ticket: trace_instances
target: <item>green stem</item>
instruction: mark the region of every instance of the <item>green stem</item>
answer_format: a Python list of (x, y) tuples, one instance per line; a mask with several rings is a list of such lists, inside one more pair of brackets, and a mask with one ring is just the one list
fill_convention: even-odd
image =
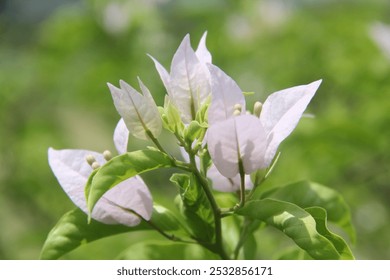
[(172, 241), (187, 243), (195, 244), (197, 243), (192, 241), (186, 240), (184, 240), (172, 234), (168, 234), (165, 232), (151, 221), (152, 220), (147, 220), (143, 218), (143, 217), (133, 210), (129, 209), (125, 209), (135, 215), (146, 223), (160, 234), (166, 238)]
[(239, 160), (239, 165), (240, 183), (240, 201), (238, 205), (235, 210), (242, 208), (245, 204), (245, 194), (246, 196), (245, 189), (245, 174), (242, 160), (240, 158)]
[(241, 248), (244, 244), (247, 238), (249, 233), (249, 228), (250, 222), (245, 216), (245, 219), (243, 223), (243, 227), (241, 232), (239, 241), (238, 242), (234, 251), (234, 259), (237, 259), (238, 257), (239, 252)]
[(271, 164), (266, 170), (266, 172), (264, 176), (259, 180), (258, 176), (256, 174), (256, 176), (253, 189), (250, 192), (247, 197), (249, 199), (251, 199), (252, 195), (254, 194), (256, 189), (267, 179), (273, 170), (279, 158), (281, 153), (279, 152), (274, 158), (271, 163)]
[(219, 254), (222, 259), (230, 259), (225, 251), (223, 245), (222, 232), (222, 228), (221, 217), (222, 219), (221, 211), (217, 204), (215, 199), (210, 189), (208, 184), (207, 179), (202, 176), (196, 166), (195, 157), (194, 153), (189, 153), (190, 159), (191, 170), (198, 180), (203, 190), (204, 191), (212, 209), (214, 217), (215, 233), (215, 242), (214, 247), (206, 246), (211, 250)]
[(147, 135), (160, 151), (168, 155), (168, 154), (165, 150), (161, 145), (157, 139), (158, 138), (155, 138), (151, 131), (147, 129), (146, 131), (145, 131)]

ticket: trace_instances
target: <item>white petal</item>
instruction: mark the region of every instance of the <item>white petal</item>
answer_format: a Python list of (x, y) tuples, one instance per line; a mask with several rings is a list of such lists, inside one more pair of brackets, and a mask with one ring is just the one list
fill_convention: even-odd
[(158, 137), (160, 135), (162, 128), (162, 121), (156, 104), (149, 90), (142, 82), (138, 77), (138, 79), (141, 90), (143, 94), (144, 100), (141, 105), (140, 103), (139, 106), (139, 110), (143, 115), (143, 119), (147, 126), (154, 136), (154, 137)]
[(146, 220), (150, 220), (153, 209), (153, 204), (151, 195), (147, 187), (140, 177), (136, 176), (126, 180), (117, 185), (106, 193), (104, 195), (100, 201), (99, 199), (92, 217), (101, 222), (108, 224), (123, 224), (129, 226), (134, 226), (140, 223), (140, 218), (135, 215), (128, 210), (134, 211)]
[(115, 146), (119, 154), (123, 154), (127, 152), (128, 141), (129, 135), (129, 130), (128, 130), (124, 121), (123, 118), (121, 118), (118, 123), (114, 131), (113, 139), (114, 141)]
[(279, 144), (293, 131), (310, 101), (314, 95), (322, 80), (318, 80), (310, 84), (298, 86), (279, 91), (274, 93), (269, 96), (263, 105), (262, 111), (260, 117), (262, 123), (267, 134), (267, 149), (265, 159), (266, 166), (268, 166), (271, 162), (276, 153)]
[(243, 165), (245, 174), (249, 174), (259, 169), (264, 167), (264, 159), (266, 147), (266, 134), (262, 125), (259, 119), (252, 115), (241, 115), (234, 118), (236, 126), (236, 131), (239, 144), (239, 150)]
[(166, 89), (168, 94), (170, 95), (171, 90), (170, 81), (170, 76), (166, 69), (159, 63), (156, 59), (149, 55), (149, 56), (153, 61), (163, 83)]
[(206, 43), (207, 31), (206, 31), (201, 38), (197, 49), (195, 53), (201, 63), (206, 64), (211, 64), (212, 62), (212, 58), (211, 54), (208, 50), (206, 46)]
[(101, 165), (105, 162), (102, 155), (93, 151), (81, 150), (73, 150), (69, 149), (65, 150), (55, 150), (49, 147), (48, 156), (49, 164), (54, 174), (65, 192), (77, 207), (78, 207), (87, 214), (86, 201), (84, 191), (85, 186), (92, 169), (86, 161), (86, 155), (92, 155)]
[(208, 66), (210, 71), (211, 77), (212, 98), (210, 107), (208, 111), (208, 119), (210, 126), (217, 122), (225, 120), (232, 117), (234, 112), (234, 106), (239, 103), (242, 107), (242, 112), (245, 113), (245, 99), (243, 94), (241, 90), (235, 81), (216, 66), (209, 64)]
[(217, 123), (211, 126), (208, 131), (207, 138), (207, 142), (210, 155), (216, 167), (221, 174), (228, 178), (234, 178), (239, 172), (239, 160), (241, 157), (245, 173), (249, 174), (258, 169), (263, 167), (264, 163), (265, 143), (265, 133), (263, 128), (259, 119), (251, 115), (241, 115)]
[(141, 88), (144, 94), (143, 96), (137, 91), (125, 82), (121, 80), (120, 82), (121, 90), (110, 84), (108, 84), (112, 95), (115, 107), (124, 120), (130, 132), (136, 137), (142, 139), (149, 139), (145, 133), (145, 129), (149, 129), (155, 137), (157, 137), (161, 131), (162, 124), (157, 107), (149, 92), (144, 85), (140, 81)]
[(237, 141), (235, 123), (234, 118), (232, 118), (227, 120), (217, 123), (209, 127), (207, 134), (207, 143), (209, 152), (213, 162), (220, 173), (226, 177), (231, 178), (237, 175), (239, 171), (238, 162), (238, 145)]
[(210, 93), (210, 84), (206, 67), (198, 59), (190, 44), (189, 35), (186, 35), (175, 54), (172, 61), (170, 77), (171, 77), (171, 96), (177, 106), (180, 110), (182, 115), (183, 121), (187, 123), (192, 120), (202, 103), (206, 101)]
[[(132, 226), (136, 225), (140, 222), (139, 218), (125, 209), (130, 209), (136, 212), (146, 220), (150, 219), (152, 212), (152, 201), (151, 194), (141, 178), (136, 176), (122, 182), (107, 192), (103, 196), (97, 203), (92, 213), (92, 218), (98, 221), (109, 224), (116, 224), (120, 223), (125, 225)], [(93, 151), (83, 150), (55, 150), (51, 148), (48, 150), (49, 164), (53, 172), (63, 189), (76, 206), (80, 208), (83, 212), (87, 213), (86, 201), (84, 190), (87, 181), (92, 169), (85, 159), (87, 155), (92, 155), (102, 166), (105, 162), (102, 155)]]
[[(235, 177), (231, 178), (227, 178), (222, 175), (215, 166), (216, 165), (212, 165), (209, 169), (207, 173), (207, 177), (212, 181), (212, 185), (214, 189), (223, 192), (234, 192), (239, 190), (240, 188), (240, 176), (238, 173)], [(253, 186), (249, 175), (245, 175), (245, 185), (246, 189), (251, 189)]]

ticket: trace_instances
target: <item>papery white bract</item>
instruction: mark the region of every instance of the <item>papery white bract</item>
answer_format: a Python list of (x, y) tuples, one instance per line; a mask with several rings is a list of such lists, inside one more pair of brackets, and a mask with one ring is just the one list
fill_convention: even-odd
[(114, 131), (113, 139), (114, 141), (115, 146), (119, 154), (121, 154), (126, 153), (128, 144), (128, 140), (129, 132), (123, 119), (122, 117), (119, 122), (118, 122)]
[(196, 113), (201, 106), (208, 98), (210, 94), (210, 74), (206, 65), (206, 63), (211, 63), (211, 55), (207, 49), (205, 43), (207, 33), (205, 33), (202, 38), (196, 51), (193, 50), (190, 44), (190, 39), (189, 34), (185, 36), (173, 57), (171, 66), (170, 73), (155, 59), (151, 57), (160, 76), (171, 100), (180, 111), (183, 122), (188, 123), (195, 118)]
[(234, 112), (234, 108), (238, 103), (241, 107), (241, 112), (244, 113), (245, 111), (245, 99), (242, 91), (234, 80), (226, 74), (219, 68), (216, 66), (208, 64), (208, 68), (209, 67), (212, 79), (211, 80), (212, 95), (211, 104), (208, 113), (208, 121), (210, 126), (216, 123), (221, 121), (226, 120), (232, 117)]
[[(207, 177), (211, 180), (213, 189), (223, 192), (234, 192), (240, 189), (241, 179), (239, 174), (232, 178), (228, 178), (222, 175), (218, 170), (214, 164), (212, 165), (211, 165), (207, 172)], [(249, 175), (245, 175), (245, 188), (247, 189), (251, 189), (253, 188), (253, 184)]]
[[(294, 87), (276, 92), (268, 97), (264, 104), (259, 118), (252, 115), (244, 115), (245, 109), (244, 97), (236, 83), (220, 69), (210, 65), (212, 86), (212, 101), (209, 110), (209, 128), (207, 134), (207, 142), (210, 155), (218, 171), (227, 178), (235, 178), (239, 172), (239, 165), (241, 161), (244, 174), (249, 174), (257, 170), (268, 167), (271, 163), (281, 142), (292, 132), (322, 81), (317, 81), (310, 84)], [(241, 115), (232, 114), (237, 103), (241, 108)]]
[(264, 128), (267, 135), (267, 148), (265, 156), (265, 166), (269, 166), (273, 159), (281, 142), (292, 132), (298, 123), (307, 106), (313, 97), (321, 82), (321, 79), (307, 85), (302, 85), (282, 90), (274, 93), (269, 96), (264, 103), (260, 116), (260, 120)]
[[(110, 224), (121, 224), (129, 226), (135, 226), (140, 223), (140, 218), (129, 211), (129, 209), (135, 212), (146, 220), (150, 220), (153, 209), (153, 204), (151, 195), (147, 187), (143, 181), (138, 175), (122, 182), (105, 193), (95, 206), (92, 214), (92, 218), (103, 223)], [(84, 189), (92, 170), (91, 166), (86, 162), (86, 156), (92, 155), (101, 166), (106, 162), (102, 154), (93, 151), (72, 149), (58, 150), (49, 148), (48, 154), (49, 164), (54, 174), (65, 192), (77, 207), (79, 207), (83, 212), (88, 213), (86, 202)], [(114, 134), (114, 138), (115, 144), (120, 152), (124, 150), (127, 145), (128, 131), (121, 121), (118, 124)]]
[(142, 93), (141, 94), (124, 81), (120, 80), (120, 89), (108, 83), (116, 109), (123, 119), (127, 127), (135, 137), (146, 140), (148, 138), (147, 131), (152, 132), (153, 137), (157, 138), (161, 132), (162, 128), (162, 122), (155, 102), (149, 91), (139, 78), (139, 82)]
[(235, 116), (224, 121), (218, 122), (208, 128), (207, 137), (207, 143), (210, 155), (215, 165), (222, 175), (228, 178), (234, 178), (239, 172), (239, 163), (241, 160), (245, 174), (249, 174), (258, 169), (264, 167), (264, 157), (266, 145), (266, 135), (259, 119), (252, 115)]

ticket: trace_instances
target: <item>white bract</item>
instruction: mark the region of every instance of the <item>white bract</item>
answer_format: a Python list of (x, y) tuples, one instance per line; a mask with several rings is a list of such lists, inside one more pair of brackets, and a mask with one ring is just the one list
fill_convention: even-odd
[(127, 127), (135, 137), (146, 140), (149, 137), (148, 132), (152, 134), (155, 139), (160, 135), (162, 128), (162, 123), (158, 109), (154, 100), (150, 92), (139, 78), (139, 82), (142, 94), (137, 91), (125, 82), (121, 80), (120, 83), (120, 89), (108, 83), (109, 88), (111, 92), (114, 104), (118, 112), (122, 117)]
[(190, 39), (189, 35), (186, 35), (174, 55), (171, 65), (170, 73), (155, 59), (151, 57), (167, 91), (168, 94), (171, 101), (179, 109), (183, 123), (188, 123), (195, 118), (196, 113), (203, 103), (206, 102), (210, 94), (210, 74), (206, 65), (207, 63), (211, 63), (211, 55), (207, 49), (205, 43), (207, 33), (204, 33), (196, 51), (193, 50), (190, 44)]
[[(151, 218), (153, 207), (152, 197), (146, 185), (140, 177), (135, 176), (120, 183), (116, 186), (105, 193), (95, 206), (92, 213), (92, 218), (100, 222), (107, 224), (122, 224), (128, 226), (135, 226), (139, 224), (141, 219), (128, 210), (132, 210), (146, 220)], [(92, 167), (87, 163), (86, 158), (94, 158), (98, 164), (103, 165), (105, 160), (103, 155), (94, 151), (69, 149), (63, 150), (57, 150), (49, 148), (48, 154), (49, 160), (49, 164), (52, 170), (63, 189), (76, 206), (80, 208), (83, 212), (88, 213), (84, 189), (87, 182), (88, 178), (92, 171)], [(114, 134), (114, 141), (119, 153), (126, 152), (129, 132), (121, 119), (116, 128)]]
[[(246, 113), (244, 95), (235, 82), (220, 69), (214, 66), (210, 66), (212, 91), (212, 99), (209, 111), (209, 128), (207, 134), (207, 143), (210, 155), (219, 172), (234, 183), (240, 171), (240, 164), (244, 174), (249, 174), (259, 169), (264, 169), (270, 165), (281, 142), (293, 131), (307, 106), (321, 83), (320, 80), (307, 85), (298, 86), (273, 93), (266, 99), (259, 118)], [(216, 188), (223, 191), (230, 191), (239, 189), (239, 184), (232, 184), (226, 187), (222, 186)]]

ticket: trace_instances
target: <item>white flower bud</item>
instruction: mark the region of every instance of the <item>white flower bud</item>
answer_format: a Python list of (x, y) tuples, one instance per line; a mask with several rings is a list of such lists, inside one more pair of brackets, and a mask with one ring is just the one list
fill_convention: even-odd
[(241, 112), (242, 110), (242, 105), (238, 103), (239, 104), (235, 104), (234, 106), (234, 110), (237, 110)]
[(94, 162), (93, 162), (91, 166), (93, 170), (100, 168), (100, 164), (96, 161)]
[(105, 150), (103, 153), (103, 156), (106, 161), (108, 161), (112, 159), (112, 154), (109, 150)]
[(96, 160), (94, 156), (90, 154), (86, 156), (85, 159), (88, 163), (88, 164), (92, 166), (93, 163), (97, 161)]
[(257, 101), (258, 102), (255, 102), (253, 110), (254, 116), (255, 114), (258, 118), (259, 117), (262, 109), (263, 104), (261, 102)]
[(237, 110), (234, 110), (233, 114), (234, 116), (238, 116), (241, 115), (241, 111), (236, 109)]

